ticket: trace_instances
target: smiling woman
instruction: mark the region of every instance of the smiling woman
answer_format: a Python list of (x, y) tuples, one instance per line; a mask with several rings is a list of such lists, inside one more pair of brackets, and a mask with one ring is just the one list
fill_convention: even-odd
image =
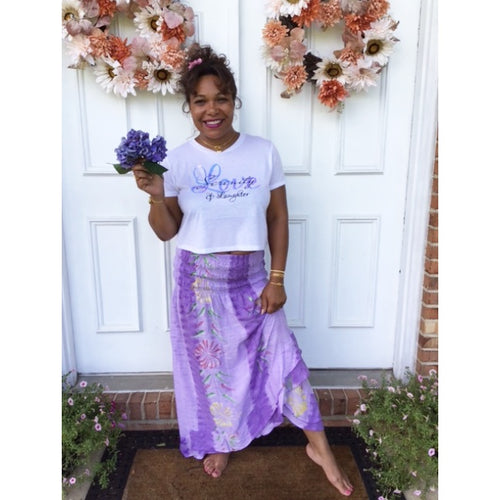
[[(164, 164), (168, 169), (163, 178), (149, 174), (140, 164), (133, 167), (138, 187), (150, 195), (149, 223), (159, 238), (166, 241), (176, 236), (170, 334), (172, 345), (176, 405), (181, 442), (180, 449), (184, 456), (202, 459), (205, 472), (216, 479), (226, 468), (230, 453), (245, 449), (254, 438), (268, 433), (283, 422), (284, 417), (303, 430), (308, 438), (307, 455), (323, 469), (330, 483), (344, 495), (352, 494), (352, 485), (336, 461), (325, 435), (317, 401), (308, 379), (308, 372), (295, 338), (288, 326), (283, 307), (287, 299), (284, 283), (288, 246), (288, 214), (284, 172), (279, 154), (270, 140), (236, 131), (233, 127), (234, 110), (238, 102), (235, 80), (225, 56), (216, 54), (211, 47), (192, 45), (180, 82), (193, 123), (200, 135), (171, 150)], [(264, 256), (267, 246), (270, 254), (270, 271), (266, 272)]]
[[(63, 37), (70, 60), (70, 68), (81, 69), (87, 66), (92, 67), (96, 76), (96, 81), (107, 91), (126, 98), (129, 94), (136, 95), (136, 90), (150, 91), (154, 93), (173, 94), (177, 92), (180, 72), (185, 61), (185, 51), (189, 44), (189, 38), (194, 35), (194, 15), (193, 10), (177, 0), (138, 1), (130, 0), (62, 0), (62, 17)], [(125, 19), (131, 19), (139, 35), (129, 41), (113, 34), (111, 30), (121, 13)]]

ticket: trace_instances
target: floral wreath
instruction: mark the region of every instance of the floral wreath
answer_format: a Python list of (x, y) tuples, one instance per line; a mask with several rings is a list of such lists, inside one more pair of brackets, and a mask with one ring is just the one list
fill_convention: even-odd
[[(345, 99), (354, 93), (376, 86), (379, 74), (387, 62), (395, 44), (399, 40), (392, 35), (398, 24), (387, 13), (390, 3), (385, 0), (271, 0), (268, 5), (268, 20), (262, 31), (264, 45), (264, 57), (266, 65), (276, 77), (282, 80), (285, 89), (280, 95), (286, 99), (300, 91), (305, 83), (309, 82), (319, 88), (318, 99), (324, 105), (332, 109), (337, 108), (341, 110)], [(344, 26), (342, 36), (344, 47), (339, 50), (332, 50), (332, 56), (321, 58), (308, 51), (304, 42), (305, 28), (319, 27), (324, 31), (342, 22)]]
[[(68, 54), (71, 60), (70, 68), (81, 69), (87, 66), (93, 67), (97, 82), (108, 92), (112, 92), (125, 98), (130, 94), (136, 95), (136, 89), (148, 91), (174, 94), (178, 92), (178, 83), (181, 70), (186, 60), (188, 38), (194, 36), (194, 10), (177, 0), (62, 0), (62, 20), (63, 36)], [(119, 12), (132, 19), (139, 35), (130, 41), (120, 38), (110, 32), (110, 25)]]

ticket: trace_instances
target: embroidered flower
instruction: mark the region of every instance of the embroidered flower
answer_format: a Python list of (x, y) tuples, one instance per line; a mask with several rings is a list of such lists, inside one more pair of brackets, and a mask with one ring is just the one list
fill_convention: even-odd
[(206, 340), (202, 340), (196, 347), (194, 350), (194, 353), (199, 362), (201, 369), (212, 369), (217, 368), (220, 364), (220, 360), (219, 358), (222, 352), (221, 348), (217, 343)]
[(210, 412), (216, 425), (220, 427), (232, 427), (232, 419), (233, 415), (232, 410), (227, 406), (222, 405), (224, 404), (217, 402), (213, 402), (210, 407)]
[(288, 393), (287, 399), (287, 403), (292, 410), (294, 416), (299, 417), (305, 413), (307, 409), (306, 395), (300, 386), (298, 386)]

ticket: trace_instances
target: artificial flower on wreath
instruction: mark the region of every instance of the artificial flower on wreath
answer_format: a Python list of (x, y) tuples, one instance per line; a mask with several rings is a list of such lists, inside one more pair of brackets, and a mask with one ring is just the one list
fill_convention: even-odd
[[(185, 60), (190, 38), (194, 36), (194, 13), (192, 8), (177, 0), (62, 0), (62, 35), (70, 61), (70, 68), (80, 69), (91, 67), (95, 74), (96, 80), (108, 93), (112, 92), (124, 98), (131, 94), (136, 96), (136, 89), (164, 95), (177, 93), (180, 72)], [(138, 35), (130, 40), (124, 39), (112, 33), (111, 27), (114, 19), (121, 14), (132, 19)]]
[[(281, 80), (285, 88), (280, 95), (286, 99), (300, 92), (307, 82), (318, 88), (318, 100), (328, 108), (341, 110), (344, 100), (354, 93), (365, 91), (377, 84), (380, 73), (387, 64), (396, 44), (399, 40), (393, 36), (398, 24), (388, 14), (390, 3), (386, 0), (270, 0), (267, 5), (268, 19), (262, 31), (264, 62), (274, 76)], [(326, 31), (338, 25), (343, 27), (342, 39), (344, 45), (340, 48), (333, 48), (330, 54), (320, 57), (307, 50), (306, 30), (319, 29)]]

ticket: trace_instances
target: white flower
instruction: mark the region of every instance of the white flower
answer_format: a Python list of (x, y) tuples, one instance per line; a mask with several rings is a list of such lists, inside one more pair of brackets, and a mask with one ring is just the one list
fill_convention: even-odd
[(141, 35), (141, 36), (148, 37), (159, 33), (163, 17), (162, 8), (157, 4), (159, 3), (153, 1), (152, 3), (136, 12), (133, 20), (137, 27)]
[(62, 22), (65, 23), (72, 20), (79, 21), (83, 19), (85, 15), (82, 5), (80, 0), (63, 0), (62, 5)]
[(130, 93), (136, 96), (135, 87), (136, 81), (132, 70), (126, 70), (121, 66), (119, 62), (109, 58), (103, 58), (98, 60), (97, 64), (94, 70), (96, 76), (96, 80), (109, 94), (112, 90), (115, 95), (120, 95), (125, 98)]
[(117, 72), (117, 76), (113, 80), (113, 91), (115, 94), (119, 94), (123, 97), (125, 97), (129, 94), (136, 95), (135, 88), (137, 81), (134, 77), (134, 72), (124, 70), (123, 68), (119, 68)]
[(388, 37), (372, 38), (365, 37), (364, 56), (366, 60), (379, 64), (381, 66), (385, 66), (389, 59), (389, 57), (393, 52), (396, 41)]
[(150, 38), (149, 43), (149, 52), (147, 55), (156, 60), (160, 60), (163, 54), (165, 53), (167, 45), (159, 34), (157, 38), (156, 36)]
[(278, 18), (280, 14), (280, 8), (282, 0), (269, 0), (267, 3), (265, 8), (267, 17), (274, 18)]
[(161, 92), (165, 96), (167, 92), (174, 94), (178, 91), (178, 82), (181, 76), (171, 67), (162, 62), (154, 61), (149, 62), (144, 60), (143, 64), (143, 68), (147, 70), (147, 74), (146, 78), (148, 81), (148, 85), (147, 89), (154, 93)]
[(391, 17), (387, 16), (372, 22), (369, 29), (364, 32), (366, 39), (370, 39), (389, 38), (392, 36), (397, 24)]
[(317, 63), (317, 68), (314, 73), (314, 78), (318, 87), (325, 81), (330, 80), (336, 80), (344, 86), (349, 82), (349, 76), (345, 71), (349, 64), (336, 58), (331, 59), (323, 59), (321, 62)]
[(86, 63), (94, 66), (95, 61), (92, 55), (92, 50), (89, 38), (81, 34), (77, 34), (66, 41), (66, 50), (71, 61), (69, 66), (73, 68), (79, 68)]
[(290, 16), (299, 15), (303, 9), (308, 6), (310, 0), (281, 0), (281, 4), (279, 7), (279, 14), (283, 16)]

